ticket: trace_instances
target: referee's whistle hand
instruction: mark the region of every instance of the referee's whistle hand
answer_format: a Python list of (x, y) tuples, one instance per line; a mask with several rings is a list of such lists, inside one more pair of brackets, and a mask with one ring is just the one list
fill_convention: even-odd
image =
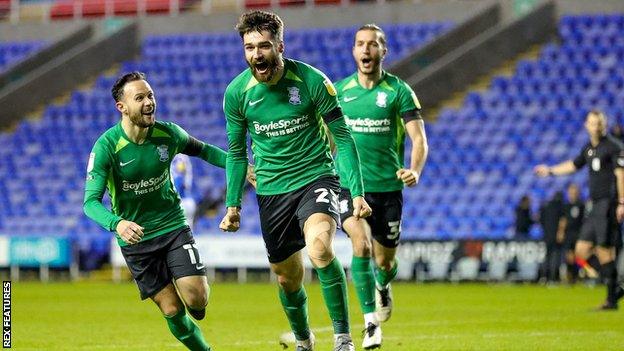
[(138, 243), (142, 238), (144, 234), (143, 230), (144, 228), (136, 223), (126, 220), (122, 220), (117, 224), (116, 231), (120, 238), (126, 243), (132, 245)]
[(228, 207), (226, 214), (222, 220), (219, 226), (222, 231), (233, 232), (237, 231), (240, 227), (240, 212), (238, 208), (234, 207)]

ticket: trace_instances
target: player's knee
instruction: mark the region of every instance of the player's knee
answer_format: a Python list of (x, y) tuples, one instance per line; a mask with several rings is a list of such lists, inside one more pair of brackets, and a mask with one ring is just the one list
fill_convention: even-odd
[(174, 303), (162, 303), (158, 305), (160, 309), (163, 314), (168, 317), (172, 317), (176, 315), (185, 308), (184, 307), (184, 306), (180, 304)]
[(301, 280), (303, 279), (297, 279), (297, 277), (288, 276), (282, 275), (278, 275), (277, 280), (279, 285), (281, 289), (288, 293), (297, 291), (301, 285)]
[(353, 240), (352, 245), (353, 243), (353, 254), (358, 257), (370, 257), (371, 255), (372, 250), (370, 241), (366, 238), (361, 238), (363, 239), (357, 239)]
[(208, 303), (209, 293), (209, 288), (207, 284), (201, 284), (196, 286), (195, 286), (190, 290), (188, 295), (185, 300), (187, 304), (190, 308), (198, 310), (205, 308)]
[(391, 270), (393, 266), (394, 260), (386, 256), (376, 256), (375, 259), (376, 265), (381, 269), (388, 272)]
[(329, 263), (334, 257), (333, 249), (331, 245), (332, 239), (332, 228), (330, 223), (326, 221), (322, 221), (312, 226), (306, 235), (306, 243), (308, 255), (312, 262), (316, 265), (323, 265), (323, 263)]
[(198, 310), (203, 309), (207, 306), (208, 302), (208, 298), (207, 294), (203, 293), (205, 294), (198, 294), (194, 295), (189, 299), (188, 306), (193, 309)]

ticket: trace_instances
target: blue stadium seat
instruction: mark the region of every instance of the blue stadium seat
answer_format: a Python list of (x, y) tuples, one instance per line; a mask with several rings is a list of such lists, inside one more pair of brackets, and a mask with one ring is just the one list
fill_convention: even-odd
[[(436, 124), (427, 124), (430, 154), (419, 188), (405, 190), (403, 237), (424, 239), (507, 238), (513, 230), (513, 207), (522, 195), (529, 194), (538, 202), (546, 198), (550, 189), (560, 189), (569, 181), (586, 182), (585, 172), (559, 179), (537, 179), (532, 173), (533, 165), (544, 162), (553, 163), (573, 156), (586, 140), (581, 130), (585, 113), (596, 106), (603, 107), (617, 122), (624, 123), (624, 40), (624, 15), (579, 15), (561, 17), (559, 29), (562, 42), (545, 44), (536, 60), (520, 60), (512, 77), (494, 77), (487, 91), (469, 93), (459, 109), (443, 109)], [(0, 173), (14, 177), (0, 179), (0, 230), (26, 234), (29, 230), (42, 230), (76, 234), (105, 233), (81, 214), (81, 192), (87, 156), (95, 137), (119, 119), (110, 101), (110, 88), (116, 77), (103, 75), (98, 78), (91, 90), (73, 92), (67, 104), (46, 107), (41, 121), (22, 123), (15, 132), (0, 134), (0, 143), (8, 147), (0, 150)], [(122, 63), (122, 71), (144, 70), (157, 93), (160, 118), (178, 122), (197, 136), (218, 145), (225, 146), (224, 120), (221, 109), (223, 91), (230, 80), (246, 66), (239, 37), (234, 33), (195, 33), (147, 36), (143, 42), (141, 59)], [(316, 65), (334, 80), (343, 78), (356, 69), (351, 57), (352, 36), (357, 27), (343, 28), (293, 30), (286, 34), (286, 55)], [(390, 53), (387, 64), (400, 58), (402, 54), (449, 30), (453, 23), (434, 23), (381, 25), (387, 30)], [(225, 179), (223, 172), (197, 162), (197, 196), (221, 196)], [(257, 206), (251, 192), (245, 196), (243, 230), (259, 234)], [(220, 218), (199, 217), (195, 229), (197, 233), (214, 231)], [(20, 224), (15, 219), (37, 214), (51, 220), (39, 227)], [(53, 181), (45, 187), (33, 187), (38, 181), (33, 174)], [(13, 156), (15, 152), (33, 155), (25, 159)], [(0, 45), (0, 60), (5, 50), (20, 51)], [(58, 134), (56, 126), (64, 126), (68, 134)], [(536, 238), (542, 235), (536, 227), (531, 234)], [(58, 217), (73, 219), (67, 222), (52, 220)], [(108, 244), (102, 241), (96, 246), (104, 250)], [(77, 191), (67, 191), (67, 184)], [(328, 60), (327, 49), (333, 53)], [(311, 48), (309, 42), (318, 44)]]

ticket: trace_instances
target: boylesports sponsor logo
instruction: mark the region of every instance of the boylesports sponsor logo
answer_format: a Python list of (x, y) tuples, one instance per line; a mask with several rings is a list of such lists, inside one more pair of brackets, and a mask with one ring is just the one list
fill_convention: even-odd
[(354, 132), (367, 133), (383, 133), (390, 132), (391, 123), (390, 119), (376, 119), (366, 118), (352, 119), (345, 115), (345, 122)]
[(253, 122), (254, 130), (256, 134), (264, 134), (268, 137), (272, 137), (291, 134), (295, 132), (305, 128), (309, 126), (310, 124), (308, 115), (305, 115), (301, 117), (296, 117), (292, 119), (283, 119), (276, 121), (272, 121), (266, 124), (262, 124), (255, 121)]
[(167, 182), (169, 174), (168, 170), (165, 170), (160, 176), (147, 179), (143, 179), (137, 182), (130, 182), (123, 179), (122, 186), (122, 191), (134, 191), (136, 195), (140, 195), (155, 191), (159, 189)]

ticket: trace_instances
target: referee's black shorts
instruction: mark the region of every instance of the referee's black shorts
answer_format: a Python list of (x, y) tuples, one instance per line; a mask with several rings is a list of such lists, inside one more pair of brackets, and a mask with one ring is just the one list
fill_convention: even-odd
[(620, 225), (617, 220), (616, 215), (617, 201), (610, 199), (600, 199), (592, 201), (591, 209), (587, 218), (584, 222), (580, 232), (579, 240), (588, 241), (594, 243), (594, 245), (604, 247), (614, 247), (620, 245), (621, 239)]

